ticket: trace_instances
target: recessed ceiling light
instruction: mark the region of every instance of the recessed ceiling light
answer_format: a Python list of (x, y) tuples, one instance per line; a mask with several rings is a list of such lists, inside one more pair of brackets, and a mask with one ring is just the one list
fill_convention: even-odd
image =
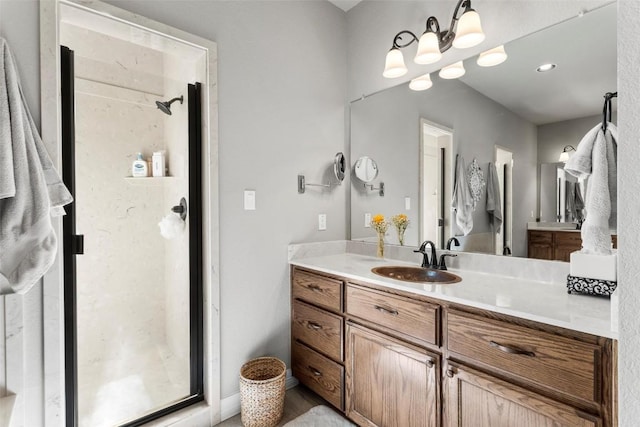
[(541, 65), (535, 70), (538, 72), (544, 72), (549, 71), (555, 68), (556, 68), (557, 65), (552, 63), (549, 63)]

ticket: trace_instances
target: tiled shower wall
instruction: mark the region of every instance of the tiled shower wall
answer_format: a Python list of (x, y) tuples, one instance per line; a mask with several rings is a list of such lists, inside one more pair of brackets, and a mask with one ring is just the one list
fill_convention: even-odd
[(61, 26), (61, 43), (69, 45), (75, 52), (76, 88), (76, 126), (77, 232), (85, 235), (85, 254), (78, 258), (78, 344), (87, 362), (115, 356), (120, 343), (130, 341), (134, 348), (158, 341), (162, 332), (157, 326), (164, 317), (163, 268), (150, 260), (164, 260), (164, 245), (157, 226), (164, 196), (161, 187), (135, 185), (124, 177), (131, 176), (131, 164), (139, 150), (147, 157), (162, 146), (164, 137), (163, 118), (154, 105), (163, 93), (162, 56), (159, 52), (67, 24)]

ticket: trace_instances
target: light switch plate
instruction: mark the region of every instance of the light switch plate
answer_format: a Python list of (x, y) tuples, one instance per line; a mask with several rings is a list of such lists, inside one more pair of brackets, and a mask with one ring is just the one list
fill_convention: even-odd
[(411, 198), (409, 197), (405, 197), (405, 210), (410, 210), (411, 208)]
[(323, 231), (327, 229), (327, 218), (326, 214), (319, 214), (318, 217), (318, 229), (319, 231)]
[(255, 190), (245, 190), (244, 193), (244, 210), (256, 210), (256, 194)]
[(364, 218), (364, 227), (366, 228), (370, 228), (371, 226), (371, 213), (365, 213)]

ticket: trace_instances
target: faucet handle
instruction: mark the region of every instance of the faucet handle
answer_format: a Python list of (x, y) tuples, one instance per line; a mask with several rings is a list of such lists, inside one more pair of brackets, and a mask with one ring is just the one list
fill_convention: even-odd
[(422, 254), (423, 258), (423, 260), (421, 266), (421, 267), (426, 268), (430, 267), (429, 258), (429, 254), (425, 251), (420, 249), (412, 251), (415, 253), (419, 253)]
[(450, 257), (457, 257), (457, 254), (442, 254), (440, 257), (440, 264), (437, 266), (435, 267), (441, 270), (447, 270), (447, 267), (445, 263), (445, 257), (449, 256)]

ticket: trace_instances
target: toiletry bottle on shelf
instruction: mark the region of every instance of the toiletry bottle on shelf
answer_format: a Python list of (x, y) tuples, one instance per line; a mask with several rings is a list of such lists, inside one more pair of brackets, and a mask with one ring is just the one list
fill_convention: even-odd
[(143, 158), (141, 153), (137, 153), (137, 159), (133, 162), (132, 167), (132, 177), (148, 177), (148, 167), (147, 163)]
[(165, 155), (164, 151), (159, 151), (157, 152), (153, 152), (152, 159), (152, 177), (161, 177), (165, 176)]

